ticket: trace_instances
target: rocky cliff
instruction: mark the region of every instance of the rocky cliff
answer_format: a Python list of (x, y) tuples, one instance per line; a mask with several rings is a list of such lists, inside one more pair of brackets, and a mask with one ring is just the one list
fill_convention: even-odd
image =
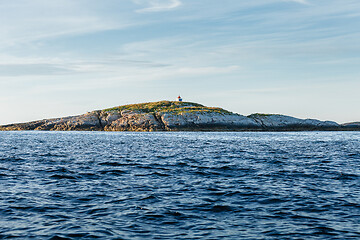
[(86, 113), (82, 115), (60, 118), (42, 120), (25, 123), (15, 124), (0, 126), (0, 130), (55, 130), (62, 131), (77, 130), (100, 131), (288, 131), (329, 130), (360, 130), (360, 126), (352, 126), (350, 129), (331, 121), (322, 121), (311, 119), (305, 120), (283, 115), (259, 114), (253, 114), (249, 116), (245, 116), (233, 113), (220, 108), (206, 107), (202, 105), (194, 103), (186, 102), (161, 101), (148, 103), (127, 105), (101, 110)]

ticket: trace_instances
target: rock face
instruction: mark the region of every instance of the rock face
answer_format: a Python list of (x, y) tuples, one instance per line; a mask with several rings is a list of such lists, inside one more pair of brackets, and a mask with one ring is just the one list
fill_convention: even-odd
[(342, 125), (329, 121), (322, 121), (311, 119), (305, 120), (283, 115), (253, 114), (249, 116), (245, 116), (233, 113), (220, 108), (212, 108), (203, 106), (199, 104), (186, 102), (180, 102), (162, 101), (160, 102), (128, 105), (102, 110), (90, 112), (85, 114), (76, 116), (36, 121), (27, 123), (13, 124), (0, 126), (0, 130), (44, 130), (67, 131), (72, 130), (103, 131), (300, 131), (323, 130), (360, 130), (360, 123), (354, 123), (348, 126)]
[(101, 114), (101, 119), (105, 119), (105, 123), (104, 128), (105, 131), (156, 131), (162, 129), (160, 122), (156, 119), (154, 114), (148, 113), (135, 112), (126, 110), (120, 112), (114, 111), (109, 112)]
[(350, 123), (346, 123), (341, 125), (343, 129), (351, 131), (360, 131), (360, 122), (352, 122)]
[(280, 115), (272, 114), (274, 115), (264, 114), (253, 114), (249, 116), (249, 117), (260, 123), (263, 128), (267, 130), (279, 131), (284, 130), (291, 130), (295, 131), (308, 130), (339, 130), (340, 125), (335, 122), (331, 121), (322, 121), (314, 119), (304, 119), (306, 120), (295, 118), (290, 116)]
[(215, 112), (204, 112), (206, 113), (198, 112), (186, 112), (181, 114), (163, 113), (159, 113), (157, 117), (163, 124), (165, 130), (193, 130), (197, 129), (204, 130), (252, 130), (261, 130), (261, 125), (252, 119), (241, 115), (235, 114), (227, 114)]
[(96, 111), (93, 112), (77, 116), (68, 117), (51, 119), (42, 120), (26, 123), (14, 124), (2, 126), (1, 125), (0, 130), (53, 130), (57, 131), (80, 130), (102, 130), (102, 123), (100, 122), (99, 113)]

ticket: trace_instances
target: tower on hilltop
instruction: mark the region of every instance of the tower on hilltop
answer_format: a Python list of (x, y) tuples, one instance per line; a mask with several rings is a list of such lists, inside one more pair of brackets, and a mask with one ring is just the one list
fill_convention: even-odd
[(179, 95), (177, 99), (177, 101), (182, 102), (182, 99), (180, 95)]

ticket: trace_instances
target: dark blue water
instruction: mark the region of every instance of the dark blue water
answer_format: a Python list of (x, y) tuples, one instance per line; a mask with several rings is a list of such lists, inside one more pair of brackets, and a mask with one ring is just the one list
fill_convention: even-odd
[(128, 133), (80, 132), (0, 132), (0, 239), (299, 239), (347, 239), (360, 238), (360, 132), (247, 133)]

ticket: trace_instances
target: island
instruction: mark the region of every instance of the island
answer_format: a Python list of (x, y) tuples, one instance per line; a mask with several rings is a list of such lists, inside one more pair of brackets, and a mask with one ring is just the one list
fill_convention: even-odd
[(360, 131), (360, 123), (357, 122), (345, 124), (339, 124), (333, 121), (322, 121), (314, 119), (301, 119), (289, 116), (277, 114), (263, 114), (257, 113), (246, 116), (231, 112), (221, 108), (213, 107), (207, 107), (197, 103), (177, 101), (159, 101), (146, 103), (125, 105), (101, 110), (92, 111), (81, 115), (50, 119), (46, 119), (24, 123), (19, 123), (0, 126), (0, 130), (4, 131), (27, 130), (70, 131), (344, 131), (348, 130), (355, 131)]

